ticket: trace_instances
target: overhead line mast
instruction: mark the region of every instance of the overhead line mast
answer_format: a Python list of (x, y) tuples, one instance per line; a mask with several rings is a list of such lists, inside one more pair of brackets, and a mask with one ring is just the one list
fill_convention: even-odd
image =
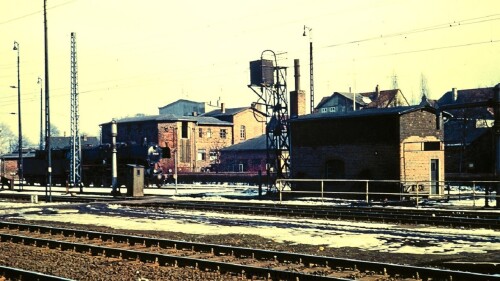
[(71, 34), (71, 127), (70, 150), (70, 171), (69, 186), (81, 186), (82, 179), (81, 178), (81, 141), (79, 131), (79, 103), (78, 84), (78, 80), (76, 42), (76, 36), (73, 31)]

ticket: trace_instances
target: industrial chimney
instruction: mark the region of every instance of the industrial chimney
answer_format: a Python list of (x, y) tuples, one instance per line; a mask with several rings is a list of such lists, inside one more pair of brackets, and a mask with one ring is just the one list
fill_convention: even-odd
[(295, 87), (295, 91), (290, 91), (290, 118), (295, 118), (301, 115), (305, 115), (306, 106), (305, 95), (305, 91), (300, 90), (300, 66), (299, 59), (294, 59), (294, 67)]

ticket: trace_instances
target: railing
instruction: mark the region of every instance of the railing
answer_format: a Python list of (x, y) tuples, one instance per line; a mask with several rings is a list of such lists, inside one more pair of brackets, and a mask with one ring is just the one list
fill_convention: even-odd
[(421, 204), (422, 199), (426, 198), (438, 200), (455, 200), (472, 199), (472, 203), (475, 208), (476, 200), (484, 198), (485, 202), (485, 206), (489, 207), (489, 201), (499, 199), (500, 195), (495, 192), (496, 186), (500, 185), (500, 181), (411, 181), (389, 180), (339, 179), (277, 179), (277, 189), (281, 203), (285, 194), (296, 195), (306, 195), (319, 196), (323, 202), (325, 197), (342, 198), (355, 198), (370, 203), (370, 200), (377, 199), (382, 202), (390, 200), (388, 199), (403, 201), (414, 200), (417, 207)]

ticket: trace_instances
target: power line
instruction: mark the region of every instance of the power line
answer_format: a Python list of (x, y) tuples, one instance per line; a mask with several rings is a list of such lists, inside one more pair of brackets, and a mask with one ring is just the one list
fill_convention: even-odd
[(337, 47), (340, 46), (365, 42), (370, 41), (395, 37), (400, 36), (437, 30), (447, 28), (458, 27), (466, 25), (476, 24), (485, 22), (492, 21), (500, 20), (500, 14), (493, 14), (495, 15), (490, 15), (474, 18), (469, 19), (461, 20), (457, 22), (449, 23), (445, 23), (431, 26), (420, 28), (399, 32), (391, 33), (386, 35), (374, 36), (361, 39), (324, 46), (323, 48)]
[(477, 45), (487, 44), (492, 43), (496, 43), (500, 42), (500, 38), (495, 40), (485, 41), (479, 42), (467, 43), (463, 44), (446, 46), (430, 48), (425, 49), (413, 50), (409, 51), (397, 52), (386, 54), (368, 57), (370, 58), (379, 57), (383, 57), (397, 55), (415, 53), (431, 51), (447, 49), (454, 48), (465, 47)]
[[(39, 14), (43, 12), (42, 10), (39, 10), (34, 12), (20, 16), (0, 22), (0, 25), (6, 24), (12, 22), (31, 16)], [(53, 7), (48, 8), (48, 10), (52, 9), (69, 4), (70, 3), (75, 1), (77, 0), (71, 0), (57, 5), (51, 6)]]

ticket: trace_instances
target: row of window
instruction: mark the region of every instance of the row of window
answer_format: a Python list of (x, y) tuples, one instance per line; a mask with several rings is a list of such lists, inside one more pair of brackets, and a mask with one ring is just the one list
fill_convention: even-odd
[[(246, 139), (246, 127), (243, 125), (241, 125), (240, 128), (240, 139)], [(227, 135), (227, 129), (220, 129), (219, 134), (220, 138), (221, 138), (225, 139)], [(211, 128), (207, 128), (206, 131), (206, 138), (211, 138), (212, 136), (212, 132)], [(203, 128), (199, 128), (198, 133), (199, 138), (203, 138), (204, 136), (204, 130)]]

